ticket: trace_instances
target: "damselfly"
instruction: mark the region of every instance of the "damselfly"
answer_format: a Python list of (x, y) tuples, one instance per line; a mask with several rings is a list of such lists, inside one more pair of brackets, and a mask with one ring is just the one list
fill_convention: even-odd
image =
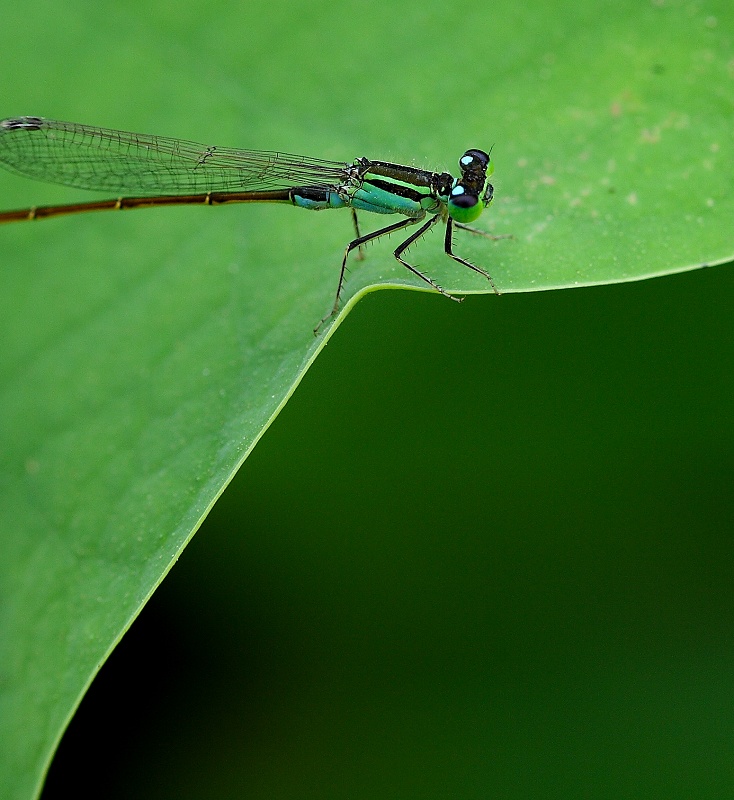
[[(479, 149), (469, 149), (459, 158), (460, 177), (362, 157), (350, 162), (337, 162), (275, 152), (206, 146), (183, 140), (113, 130), (29, 116), (0, 120), (0, 165), (23, 176), (82, 189), (120, 193), (117, 199), (37, 207), (0, 213), (0, 223), (39, 219), (91, 211), (116, 210), (169, 205), (280, 202), (312, 210), (350, 208), (356, 237), (345, 247), (333, 309), (321, 322), (338, 312), (349, 254), (356, 249), (360, 258), (364, 244), (418, 223), (424, 223), (395, 249), (394, 256), (409, 271), (447, 297), (459, 301), (426, 274), (404, 260), (403, 253), (440, 220), (446, 223), (444, 250), (455, 261), (487, 278), (495, 293), (499, 293), (489, 273), (453, 252), (453, 227), (495, 239), (502, 238), (469, 226), (493, 200), (493, 187), (487, 180), (492, 171), (489, 154)], [(406, 218), (364, 235), (360, 233), (356, 211), (401, 215)]]

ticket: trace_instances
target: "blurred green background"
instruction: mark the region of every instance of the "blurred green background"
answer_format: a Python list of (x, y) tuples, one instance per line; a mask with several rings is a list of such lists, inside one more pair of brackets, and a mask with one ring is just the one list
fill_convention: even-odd
[[(732, 691), (732, 272), (728, 266), (638, 284), (467, 300), (460, 308), (439, 297), (405, 292), (372, 293), (353, 309), (99, 675), (62, 742), (43, 797), (348, 797), (718, 797), (730, 795), (734, 758)], [(734, 130), (734, 13), (726, 2), (497, 3), (485, 7), (430, 0), (415, 6), (359, 2), (187, 3), (66, 1), (52, 6), (3, 7), (4, 101), (8, 115), (31, 113), (244, 146), (276, 147), (335, 159), (363, 153), (448, 168), (457, 148), (495, 141), (497, 199), (486, 222), (491, 230), (516, 234), (515, 243), (465, 242), (468, 256), (486, 252), (510, 288), (585, 281), (630, 275), (728, 258), (734, 252), (730, 160)], [(313, 341), (309, 330), (329, 302), (348, 219), (260, 207), (104, 217), (3, 230), (3, 373), (26, 388), (3, 461), (2, 549), (11, 554), (0, 573), (0, 622), (26, 622), (20, 648), (0, 633), (0, 689), (25, 673), (20, 693), (0, 692), (0, 723), (14, 715), (0, 776), (11, 797), (25, 800), (74, 699), (170, 563), (256, 430), (280, 401)], [(3, 207), (71, 198), (64, 190), (3, 176)], [(375, 247), (351, 279), (351, 291), (379, 279), (402, 279), (386, 247)], [(435, 238), (420, 250), (420, 263), (450, 275)], [(32, 526), (12, 519), (15, 500), (34, 511)], [(271, 404), (249, 404), (254, 384)]]
[(458, 308), (435, 297), (392, 291), (370, 295), (356, 307), (248, 461), (91, 688), (52, 767), (46, 800), (70, 786), (86, 796), (172, 798), (206, 797), (719, 798), (728, 795), (734, 779), (734, 562), (733, 554), (734, 406), (732, 271), (721, 268), (628, 285), (502, 298), (499, 304), (474, 297)]

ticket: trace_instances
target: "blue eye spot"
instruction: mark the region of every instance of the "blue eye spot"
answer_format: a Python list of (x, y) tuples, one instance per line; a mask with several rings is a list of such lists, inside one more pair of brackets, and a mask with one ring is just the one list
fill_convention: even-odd
[(478, 149), (470, 149), (472, 150), (467, 150), (460, 160), (460, 166), (470, 165), (474, 166), (475, 165), (482, 169), (486, 169), (490, 160), (488, 153)]
[(465, 189), (461, 186), (457, 186), (452, 189), (451, 194), (452, 197), (456, 197), (464, 194), (465, 193)]

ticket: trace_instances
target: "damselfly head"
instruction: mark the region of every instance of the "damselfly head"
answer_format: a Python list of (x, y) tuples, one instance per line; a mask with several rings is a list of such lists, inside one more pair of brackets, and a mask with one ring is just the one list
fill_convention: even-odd
[(450, 216), (456, 221), (464, 224), (475, 220), (492, 199), (493, 188), (487, 181), (487, 171), (491, 170), (490, 155), (481, 149), (468, 149), (459, 160), (459, 165), (462, 173), (460, 178), (456, 180), (448, 198), (447, 206)]
[(471, 149), (466, 151), (459, 161), (459, 165), (462, 173), (475, 170), (486, 171), (490, 161), (490, 155), (483, 151), (478, 149)]

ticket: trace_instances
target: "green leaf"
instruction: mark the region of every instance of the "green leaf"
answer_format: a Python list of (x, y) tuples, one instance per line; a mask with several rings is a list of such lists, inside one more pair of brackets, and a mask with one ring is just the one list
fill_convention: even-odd
[[(496, 243), (457, 233), (456, 251), (488, 270), (504, 293), (632, 280), (727, 261), (734, 254), (734, 196), (731, 191), (732, 33), (734, 14), (727, 3), (510, 3), (471, 6), (451, 1), (377, 7), (354, 0), (325, 12), (314, 3), (227, 4), (157, 3), (142, 18), (138, 4), (120, 3), (111, 8), (80, 2), (4, 9), (0, 45), (6, 54), (3, 116), (34, 114), (228, 145), (280, 150), (348, 160), (361, 155), (451, 171), (465, 148), (494, 146), (496, 202), (478, 223), (515, 239)], [(156, 588), (230, 479), (296, 386), (337, 325), (315, 340), (311, 330), (332, 303), (340, 257), (352, 231), (347, 213), (310, 214), (285, 207), (247, 206), (94, 215), (0, 228), (0, 296), (5, 299), (0, 332), (0, 533), (2, 545), (0, 568), (0, 779), (10, 798), (33, 797), (61, 733), (98, 668)], [(353, 262), (343, 311), (373, 287), (402, 285), (423, 289), (390, 257), (397, 237), (369, 248), (365, 263)], [(411, 259), (453, 292), (488, 293), (486, 281), (448, 262), (438, 230), (410, 250)], [(80, 194), (2, 175), (3, 208), (81, 199)]]

